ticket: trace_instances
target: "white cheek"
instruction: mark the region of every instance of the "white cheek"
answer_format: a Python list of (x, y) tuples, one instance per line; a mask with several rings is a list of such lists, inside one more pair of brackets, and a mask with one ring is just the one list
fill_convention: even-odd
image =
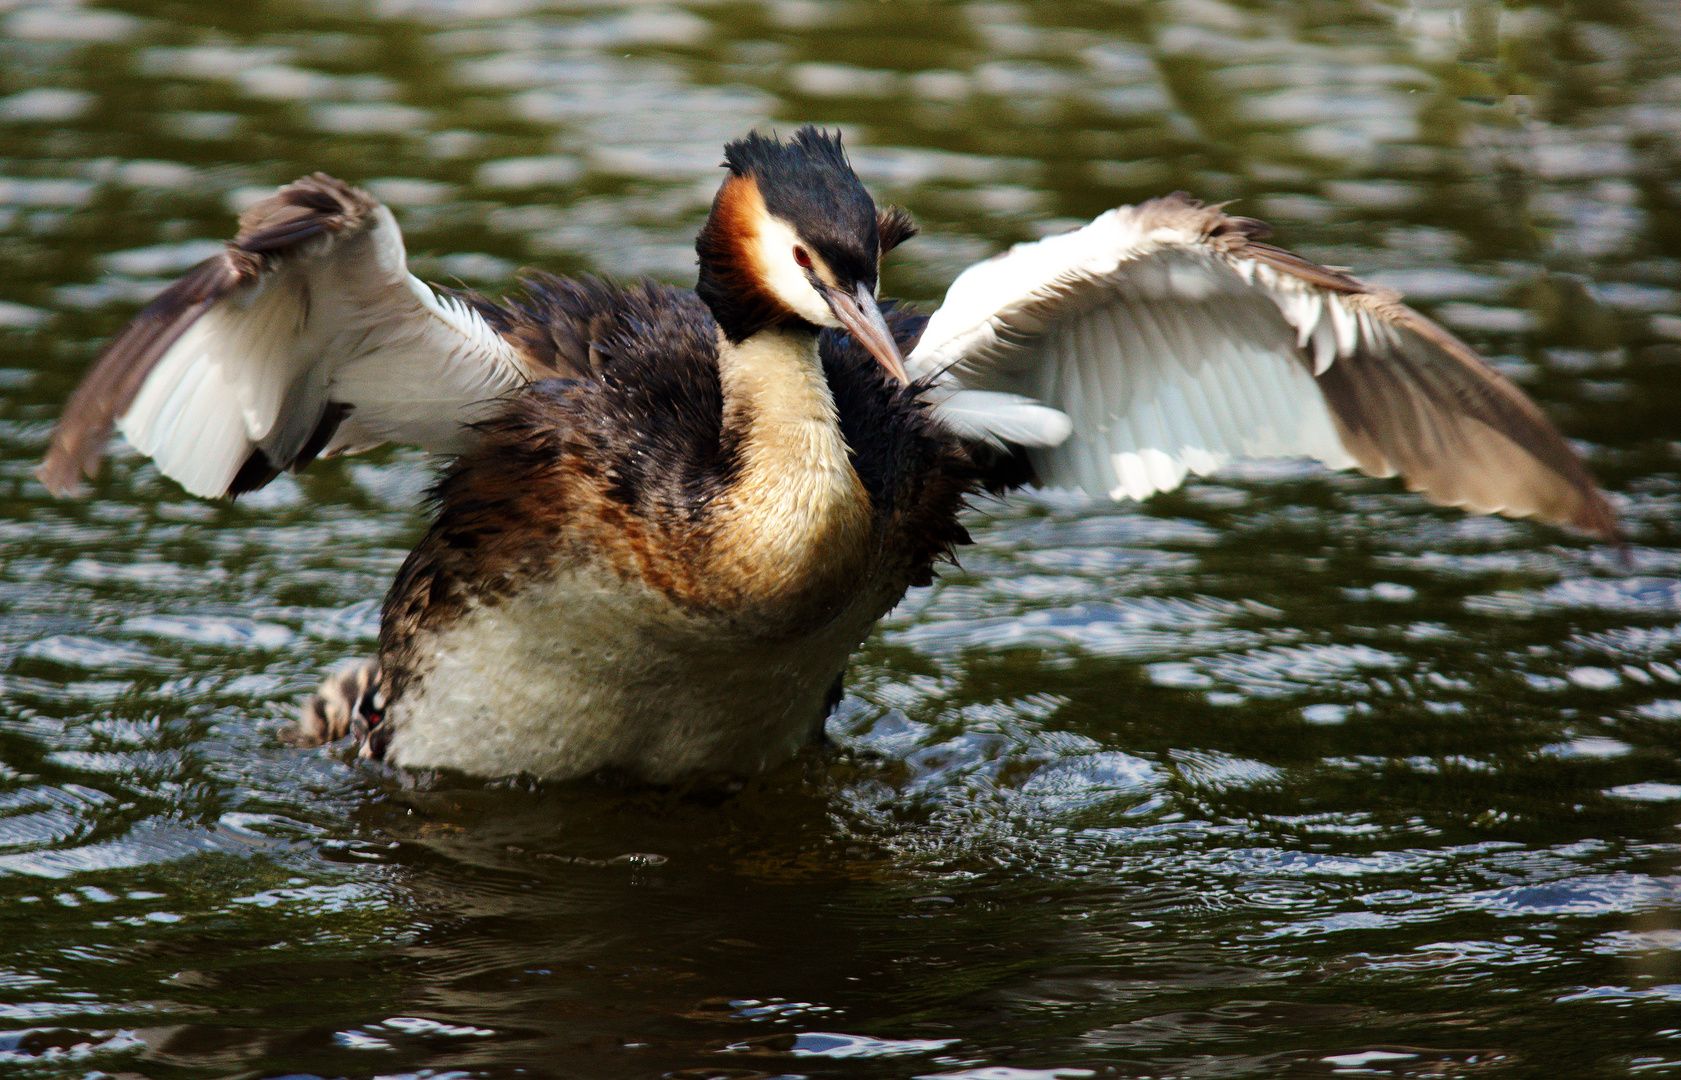
[(765, 218), (760, 223), (755, 252), (763, 282), (773, 294), (789, 308), (806, 320), (819, 326), (838, 327), (842, 325), (821, 295), (814, 289), (803, 268), (794, 261), (793, 250), (801, 243), (793, 229), (775, 218)]

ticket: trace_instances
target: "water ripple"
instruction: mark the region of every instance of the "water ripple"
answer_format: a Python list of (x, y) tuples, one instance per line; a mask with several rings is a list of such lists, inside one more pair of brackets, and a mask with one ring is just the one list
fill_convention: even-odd
[[(1228, 4), (890, 6), (838, 0), (630, 5), (439, 0), (115, 7), (89, 3), (0, 5), (0, 494), (0, 1018), (0, 1067), (23, 1075), (740, 1076), (822, 1072), (1028, 1080), (1105, 1075), (1461, 1074), (1537, 1067), (1571, 1077), (1674, 1071), (1681, 627), (1676, 379), (1681, 265), (1665, 247), (1680, 149), (1674, 15), (1652, 5), (1573, 11), (1508, 6), (1490, 23), (1447, 9)], [(323, 462), (230, 505), (194, 500), (120, 447), (79, 501), (49, 500), (32, 475), (65, 395), (115, 328), (230, 233), (231, 213), (315, 168), (367, 185), (393, 207), (422, 276), (495, 288), (521, 266), (689, 280), (725, 139), (808, 121), (842, 129), (861, 174), (926, 228), (884, 266), (883, 292), (934, 301), (961, 268), (1006, 246), (1176, 188), (1271, 219), (1284, 245), (1407, 291), (1536, 396), (1612, 490), (1632, 539), (1617, 552), (1553, 529), (1432, 508), (1398, 484), (1295, 462), (1240, 465), (1138, 506), (1052, 491), (981, 508), (959, 566), (905, 600), (853, 663), (828, 750), (727, 794), (476, 781), (379, 769), (333, 748), (290, 750), (274, 735), (326, 669), (375, 647), (380, 597), (419, 532), (432, 464), (408, 450)]]

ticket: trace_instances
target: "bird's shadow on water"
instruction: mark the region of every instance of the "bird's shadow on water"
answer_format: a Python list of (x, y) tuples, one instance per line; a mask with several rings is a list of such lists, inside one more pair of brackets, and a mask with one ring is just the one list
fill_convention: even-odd
[(917, 1016), (924, 976), (903, 970), (910, 955), (937, 966), (964, 936), (949, 930), (929, 941), (916, 932), (932, 909), (946, 915), (952, 899), (930, 895), (932, 876), (889, 837), (873, 838), (848, 808), (847, 792), (889, 766), (864, 753), (832, 750), (809, 753), (770, 775), (722, 789), (637, 787), (602, 778), (568, 783), (484, 782), (446, 773), (406, 773), (372, 767), (362, 773), (365, 796), (352, 814), (356, 851), (328, 845), (322, 857), (360, 863), (377, 856), (409, 931), (381, 966), (396, 982), (330, 1032), (295, 1046), (297, 1068), (324, 1076), (347, 1069), (346, 1046), (380, 1043), (414, 1067), (653, 1075), (701, 1068), (706, 1076), (754, 1074), (815, 1037), (832, 1056), (927, 1056), (958, 1039), (949, 1022)]
[(771, 774), (749, 779), (709, 779), (679, 786), (641, 784), (608, 774), (560, 783), (522, 777), (487, 781), (447, 771), (414, 771), (369, 767), (363, 772), (368, 794), (353, 818), (358, 831), (393, 843), (398, 863), (418, 869), (454, 866), (488, 872), (566, 876), (565, 867), (616, 868), (653, 873), (675, 860), (718, 866), (738, 857), (774, 850), (789, 854), (826, 848), (848, 835), (833, 814), (839, 774), (857, 766), (858, 756), (826, 749), (809, 751)]

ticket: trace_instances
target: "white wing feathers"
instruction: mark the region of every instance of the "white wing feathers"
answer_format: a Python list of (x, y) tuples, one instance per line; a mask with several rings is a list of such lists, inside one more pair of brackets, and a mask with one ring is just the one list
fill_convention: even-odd
[[(960, 274), (906, 362), (912, 375), (931, 380), (935, 413), (957, 434), (972, 441), (1025, 448), (1037, 482), (1118, 496), (1148, 496), (1239, 457), (1300, 455), (1404, 479), (1436, 502), (1569, 523), (1614, 537), (1614, 514), (1578, 459), (1532, 402), (1449, 333), (1399, 303), (1398, 297), (1259, 241), (1266, 226), (1177, 195), (1107, 212), (1080, 230), (1013, 248)], [(389, 212), (365, 193), (319, 173), (286, 187), (243, 214), (237, 238), (170, 287), (118, 334), (69, 401), (38, 475), (53, 492), (67, 493), (98, 463), (113, 424), (190, 492), (237, 495), (318, 457), (401, 439), (439, 452), (464, 449), (464, 425), (485, 417), (499, 397), (532, 379), (558, 373), (520, 349), (462, 300), (433, 291), (407, 272), (402, 238)], [(896, 223), (894, 243), (909, 232), (909, 220)]]
[(1074, 426), (1066, 414), (1019, 394), (959, 388), (949, 381), (925, 392), (924, 399), (934, 404), (935, 411), (947, 428), (962, 439), (996, 445), (1053, 446), (1067, 440)]
[(388, 210), (365, 193), (319, 173), (282, 189), (242, 215), (239, 235), (223, 253), (201, 264), (163, 293), (113, 340), (67, 407), (39, 475), (54, 492), (70, 492), (96, 464), (114, 422), (131, 443), (192, 493), (209, 496), (236, 494), (263, 485), (283, 468), (300, 469), (316, 456), (373, 446), (394, 439), (441, 451), (460, 449), (462, 425), (482, 417), (486, 403), (533, 377), (521, 355), (477, 313), (452, 297), (438, 295), (408, 272), (401, 234)]
[(1611, 510), (1577, 458), (1531, 401), (1450, 334), (1402, 305), (1397, 296), (1258, 241), (1267, 228), (1178, 194), (1103, 214), (1085, 228), (1017, 247), (968, 269), (955, 280), (906, 363), (913, 377), (934, 379), (935, 412), (963, 437), (1025, 447), (1039, 483), (1134, 499), (1175, 487), (1191, 472), (1205, 474), (1236, 457), (1303, 456), (1380, 475), (1403, 474), (1410, 486), (1438, 502), (1570, 523), (1610, 536), (1616, 532)]

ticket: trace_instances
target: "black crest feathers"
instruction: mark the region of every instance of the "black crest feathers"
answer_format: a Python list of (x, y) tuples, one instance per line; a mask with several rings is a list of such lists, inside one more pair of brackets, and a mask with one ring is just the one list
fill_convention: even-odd
[(756, 133), (726, 145), (725, 162), (734, 176), (749, 177), (755, 182), (768, 210), (793, 226), (828, 258), (838, 272), (858, 274), (858, 280), (874, 281), (880, 249), (879, 224), (875, 204), (848, 162), (839, 137), (809, 126), (800, 129), (787, 143)]

